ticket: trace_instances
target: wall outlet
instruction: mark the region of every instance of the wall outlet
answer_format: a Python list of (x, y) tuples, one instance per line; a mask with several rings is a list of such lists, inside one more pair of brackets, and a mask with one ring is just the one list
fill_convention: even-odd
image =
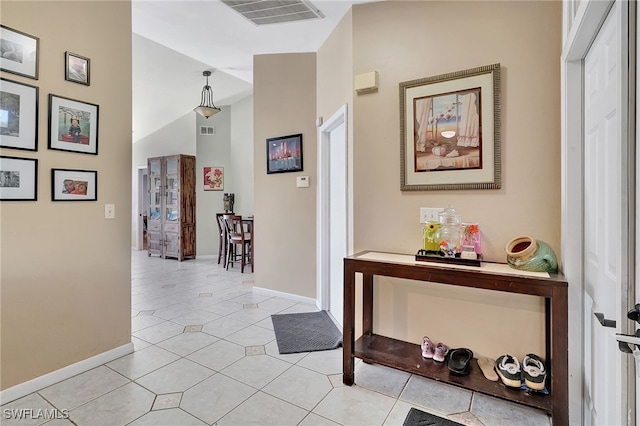
[(420, 208), (420, 223), (423, 224), (429, 222), (439, 222), (439, 213), (443, 211), (443, 208)]

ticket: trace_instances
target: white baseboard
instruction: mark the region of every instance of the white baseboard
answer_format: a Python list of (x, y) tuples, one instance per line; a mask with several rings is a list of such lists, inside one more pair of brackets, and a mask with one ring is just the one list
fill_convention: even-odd
[(13, 401), (49, 386), (99, 366), (131, 353), (135, 350), (132, 342), (121, 346), (86, 359), (46, 374), (4, 390), (0, 392), (0, 405)]
[(208, 260), (217, 259), (218, 255), (216, 254), (206, 255), (196, 254), (196, 259), (204, 260)]
[(316, 305), (317, 307), (316, 299), (288, 293), (278, 291), (254, 286), (253, 288), (256, 292), (273, 296), (275, 297), (279, 297), (296, 301), (304, 303)]

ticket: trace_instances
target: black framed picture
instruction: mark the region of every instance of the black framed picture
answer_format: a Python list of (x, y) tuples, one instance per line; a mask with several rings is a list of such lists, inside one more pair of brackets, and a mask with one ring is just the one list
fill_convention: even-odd
[(51, 181), (52, 183), (52, 201), (97, 201), (97, 171), (85, 170), (61, 169), (52, 169)]
[(39, 38), (30, 35), (0, 24), (0, 70), (38, 80), (39, 41)]
[(0, 147), (33, 151), (37, 151), (38, 121), (38, 95), (39, 91), (38, 87), (33, 86), (2, 78), (0, 78)]
[(302, 133), (293, 135), (270, 138), (266, 140), (267, 174), (290, 172), (297, 172), (303, 170), (303, 158)]
[(65, 80), (89, 86), (90, 84), (90, 59), (70, 52), (65, 52)]
[(0, 201), (33, 201), (37, 200), (37, 172), (38, 160), (36, 159), (14, 157), (4, 156), (0, 156)]
[(48, 145), (49, 149), (68, 151), (97, 155), (98, 151), (98, 134), (99, 106), (94, 104), (49, 94), (49, 138)]

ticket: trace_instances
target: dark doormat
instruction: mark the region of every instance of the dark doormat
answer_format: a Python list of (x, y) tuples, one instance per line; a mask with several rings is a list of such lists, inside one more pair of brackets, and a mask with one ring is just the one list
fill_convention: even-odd
[(451, 420), (444, 418), (439, 417), (422, 411), (412, 407), (406, 417), (404, 421), (403, 426), (457, 426), (461, 425), (461, 424)]
[(318, 311), (320, 312), (285, 314), (276, 314), (271, 316), (274, 327), (279, 353), (284, 354), (327, 350), (336, 349), (342, 345), (342, 334), (328, 315), (326, 311)]

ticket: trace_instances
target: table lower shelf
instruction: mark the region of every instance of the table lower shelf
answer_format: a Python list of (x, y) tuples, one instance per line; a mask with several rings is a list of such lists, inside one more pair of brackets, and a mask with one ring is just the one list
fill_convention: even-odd
[(506, 387), (500, 381), (494, 382), (485, 378), (478, 365), (476, 359), (472, 360), (470, 374), (462, 376), (451, 373), (446, 364), (422, 358), (420, 345), (415, 344), (373, 334), (363, 336), (355, 342), (354, 351), (354, 356), (372, 364), (379, 364), (478, 392), (545, 411), (550, 414), (552, 413), (553, 401), (551, 395), (544, 395)]

